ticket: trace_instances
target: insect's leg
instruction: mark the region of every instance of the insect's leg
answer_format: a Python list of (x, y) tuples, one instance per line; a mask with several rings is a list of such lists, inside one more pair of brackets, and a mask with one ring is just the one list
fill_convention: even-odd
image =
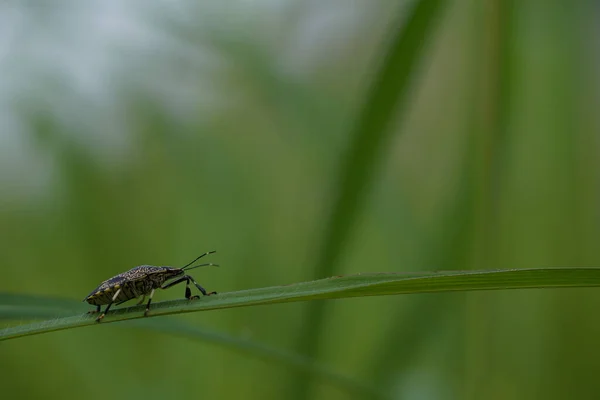
[(135, 305), (139, 305), (143, 303), (145, 299), (146, 295), (142, 295), (142, 296), (141, 300)]
[(175, 285), (181, 283), (185, 281), (186, 283), (186, 289), (185, 296), (188, 300), (197, 299), (200, 297), (196, 295), (192, 297), (191, 292), (189, 286), (190, 281), (194, 283), (194, 284), (203, 295), (209, 295), (216, 294), (216, 292), (211, 292), (209, 293), (190, 276), (189, 275), (185, 275), (171, 282), (166, 285), (162, 286), (162, 289), (166, 289)]
[(155, 289), (152, 289), (152, 290), (149, 297), (149, 301), (148, 301), (144, 315), (145, 316), (147, 316), (149, 311), (150, 306)]
[(105, 310), (96, 318), (96, 321), (99, 322), (103, 319), (105, 315), (109, 310), (111, 306), (114, 303), (110, 302), (112, 303), (109, 303)]
[[(119, 288), (112, 298), (111, 301), (106, 308), (103, 313), (96, 318), (96, 321), (99, 322), (103, 319), (105, 315), (109, 310), (112, 305), (117, 298), (121, 291), (121, 288)], [(98, 306), (98, 311), (100, 311), (100, 306)]]
[[(212, 291), (214, 292), (207, 293), (207, 291), (190, 276), (188, 274), (188, 276), (200, 292), (205, 296), (215, 294), (217, 294), (217, 292)], [(199, 298), (199, 296), (194, 296), (195, 298)]]
[(101, 306), (99, 305), (95, 306), (97, 307), (96, 310), (92, 310), (87, 312), (87, 314), (95, 314), (100, 312), (101, 308)]
[(187, 276), (183, 276), (161, 287), (162, 289), (166, 289), (178, 284), (182, 282), (187, 281), (189, 277)]
[(196, 295), (192, 296), (190, 287), (189, 286), (190, 280), (193, 281), (193, 280), (190, 276), (187, 281), (186, 290), (185, 296), (187, 300), (199, 299), (199, 296)]
[(191, 291), (189, 287), (189, 282), (191, 278), (188, 275), (181, 277), (161, 287), (162, 289), (166, 289), (183, 282), (186, 281), (187, 285), (186, 286), (186, 290), (185, 295), (186, 299), (190, 299), (191, 297)]
[(185, 298), (189, 300), (192, 299), (191, 288), (190, 290), (189, 283), (189, 279), (186, 284)]

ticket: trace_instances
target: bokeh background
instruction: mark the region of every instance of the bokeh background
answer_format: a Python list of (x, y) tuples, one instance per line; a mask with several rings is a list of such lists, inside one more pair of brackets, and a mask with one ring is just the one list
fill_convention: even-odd
[[(209, 290), (224, 292), (321, 278), (318, 262), (344, 158), (370, 86), (390, 42), (415, 1), (273, 0), (201, 1), (86, 1), (2, 1), (0, 14), (0, 291), (82, 300), (100, 281), (140, 264), (181, 266), (205, 250), (219, 251), (210, 259), (223, 267), (195, 270), (193, 276)], [(375, 168), (332, 273), (600, 265), (600, 78), (599, 8), (597, 1), (496, 1), (448, 1), (440, 14), (390, 136), (378, 154)], [(376, 397), (352, 387), (363, 384), (398, 399), (592, 399), (600, 392), (600, 321), (597, 315), (600, 295), (596, 289), (459, 293), (352, 299), (322, 303), (322, 323), (315, 325), (310, 304), (298, 303), (215, 311), (163, 318), (283, 352), (314, 358), (319, 366), (348, 377), (349, 384), (330, 382), (316, 366), (310, 375), (237, 346), (156, 332), (122, 323), (22, 338), (0, 344), (0, 386), (3, 398), (58, 399), (272, 398), (333, 399)], [(154, 301), (181, 298), (184, 288), (157, 293)]]

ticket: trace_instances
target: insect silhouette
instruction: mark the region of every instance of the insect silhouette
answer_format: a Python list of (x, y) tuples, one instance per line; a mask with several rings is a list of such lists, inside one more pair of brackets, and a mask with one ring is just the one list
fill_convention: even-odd
[[(115, 276), (103, 282), (82, 301), (86, 301), (98, 308), (90, 313), (100, 313), (102, 305), (107, 305), (104, 311), (95, 320), (100, 322), (114, 303), (118, 305), (135, 298), (142, 297), (138, 305), (143, 303), (147, 295), (149, 296), (144, 316), (148, 315), (155, 289), (166, 289), (183, 282), (186, 282), (185, 298), (189, 300), (200, 298), (191, 294), (190, 283), (191, 281), (204, 296), (216, 294), (216, 292), (209, 293), (186, 272), (192, 269), (204, 266), (219, 266), (215, 264), (209, 263), (192, 265), (204, 256), (217, 252), (212, 250), (199, 256), (191, 262), (180, 268), (164, 266), (157, 266), (143, 265), (135, 267), (130, 270)], [(164, 282), (174, 279), (163, 286)]]

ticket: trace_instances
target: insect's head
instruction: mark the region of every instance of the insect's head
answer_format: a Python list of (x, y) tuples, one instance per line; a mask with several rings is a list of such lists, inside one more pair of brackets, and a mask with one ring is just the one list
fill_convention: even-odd
[(211, 263), (207, 263), (196, 265), (192, 265), (201, 258), (207, 255), (215, 253), (217, 251), (210, 251), (201, 255), (183, 267), (181, 268), (177, 268), (176, 270), (178, 271), (178, 275), (182, 275), (183, 274), (187, 271), (196, 268), (206, 266), (216, 266), (218, 267), (219, 265)]

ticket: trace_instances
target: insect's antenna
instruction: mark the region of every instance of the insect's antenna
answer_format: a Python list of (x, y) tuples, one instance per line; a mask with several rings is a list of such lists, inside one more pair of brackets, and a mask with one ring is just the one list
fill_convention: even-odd
[(189, 271), (191, 269), (192, 269), (205, 266), (214, 266), (219, 267), (219, 265), (218, 264), (208, 263), (204, 263), (206, 264), (202, 264), (194, 266), (189, 267), (184, 270)]
[[(180, 269), (184, 270), (188, 267), (193, 264), (198, 260), (203, 257), (207, 255), (215, 253), (217, 251), (210, 251), (201, 255), (196, 258), (191, 262), (187, 264), (183, 267)], [(193, 268), (195, 268), (194, 266)]]

